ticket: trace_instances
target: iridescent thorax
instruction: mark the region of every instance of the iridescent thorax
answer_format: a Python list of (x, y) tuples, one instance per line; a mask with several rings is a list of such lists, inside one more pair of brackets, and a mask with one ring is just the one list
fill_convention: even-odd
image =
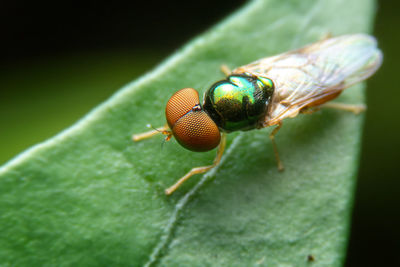
[(203, 108), (220, 128), (228, 132), (240, 130), (249, 130), (257, 127), (257, 122), (266, 114), (269, 102), (274, 90), (274, 84), (270, 79), (243, 73), (245, 74), (236, 74), (228, 76), (225, 80), (220, 81), (212, 85), (205, 95)]

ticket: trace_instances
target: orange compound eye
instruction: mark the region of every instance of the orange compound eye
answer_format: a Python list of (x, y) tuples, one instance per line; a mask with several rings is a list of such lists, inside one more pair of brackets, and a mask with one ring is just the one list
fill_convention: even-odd
[(199, 152), (206, 151), (213, 149), (219, 145), (220, 141), (220, 133), (218, 128), (214, 121), (210, 118), (206, 112), (200, 110), (198, 111), (192, 111), (188, 113), (178, 120), (172, 129), (173, 134), (177, 141), (184, 147), (190, 150)]
[(166, 118), (169, 126), (176, 140), (184, 147), (190, 150), (199, 152), (211, 150), (219, 145), (221, 139), (219, 129), (213, 120), (209, 117), (207, 113), (202, 110), (199, 104), (199, 96), (197, 90), (190, 88), (185, 88), (175, 93), (170, 99), (167, 104), (166, 111)]
[(168, 125), (172, 129), (174, 124), (183, 116), (193, 109), (194, 106), (199, 105), (199, 94), (195, 89), (191, 88), (185, 88), (178, 91), (173, 95), (172, 95), (167, 104), (165, 112)]

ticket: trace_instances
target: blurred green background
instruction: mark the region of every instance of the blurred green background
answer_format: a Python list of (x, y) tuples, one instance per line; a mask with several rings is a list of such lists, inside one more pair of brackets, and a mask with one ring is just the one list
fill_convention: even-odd
[[(204, 1), (183, 3), (160, 3), (156, 1), (147, 1), (138, 9), (138, 3), (123, 4), (119, 3), (114, 4), (91, 1), (74, 5), (63, 1), (52, 5), (23, 1), (2, 3), (0, 17), (3, 48), (0, 64), (0, 164), (4, 163), (23, 150), (56, 134), (72, 124), (127, 83), (149, 70), (193, 37), (202, 32), (244, 4), (243, 0), (225, 2)], [(399, 218), (400, 186), (397, 164), (400, 147), (400, 113), (397, 109), (400, 92), (395, 78), (400, 55), (398, 51), (400, 18), (398, 14), (400, 2), (380, 0), (377, 4), (377, 14), (374, 32), (384, 53), (384, 64), (377, 74), (368, 81), (367, 101), (368, 108), (364, 134), (360, 169), (347, 262), (347, 266), (400, 266), (400, 258), (396, 255), (400, 248), (400, 222)]]

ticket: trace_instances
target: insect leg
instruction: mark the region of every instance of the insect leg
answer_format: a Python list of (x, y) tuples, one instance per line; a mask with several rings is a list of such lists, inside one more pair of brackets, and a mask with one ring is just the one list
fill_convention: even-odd
[(204, 173), (210, 170), (215, 167), (219, 164), (223, 154), (225, 148), (226, 142), (226, 134), (222, 133), (221, 139), (216, 156), (212, 165), (207, 166), (197, 167), (194, 168), (181, 178), (173, 185), (165, 190), (165, 194), (168, 195), (172, 194), (177, 188), (192, 176), (196, 174), (199, 174)]
[(326, 32), (323, 34), (322, 35), (320, 39), (320, 41), (324, 41), (329, 39), (333, 37), (332, 33), (330, 32)]
[(168, 125), (165, 125), (165, 126), (157, 128), (154, 128), (153, 130), (139, 134), (135, 134), (132, 136), (132, 140), (136, 142), (141, 140), (150, 138), (157, 134), (162, 134), (167, 135), (167, 139), (169, 140), (171, 135), (171, 133), (169, 130), (169, 129)]
[(302, 109), (301, 108), (300, 113), (305, 114), (311, 114), (320, 110), (320, 107), (306, 107)]
[(276, 134), (282, 126), (282, 122), (279, 122), (276, 128), (271, 132), (269, 136), (271, 140), (273, 146), (274, 152), (276, 159), (279, 171), (283, 171), (284, 169), (284, 167), (282, 161), (280, 159), (277, 147), (275, 140), (275, 136)]
[(232, 73), (231, 69), (226, 65), (224, 63), (220, 68), (222, 72), (223, 73), (227, 76), (231, 75)]
[(321, 107), (328, 108), (343, 110), (353, 112), (354, 114), (358, 114), (365, 111), (366, 110), (366, 106), (363, 104), (348, 104), (333, 102), (328, 102), (321, 105)]

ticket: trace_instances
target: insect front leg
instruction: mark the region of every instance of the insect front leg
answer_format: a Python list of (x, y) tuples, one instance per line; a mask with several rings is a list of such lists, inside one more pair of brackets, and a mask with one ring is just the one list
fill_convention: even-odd
[(282, 126), (282, 122), (280, 121), (276, 127), (270, 134), (269, 136), (271, 140), (273, 146), (274, 152), (276, 159), (277, 163), (278, 167), (277, 165), (279, 171), (283, 171), (284, 169), (284, 167), (282, 162), (280, 159), (278, 149), (275, 140), (275, 136), (276, 134)]
[(166, 138), (167, 142), (172, 136), (172, 134), (167, 124), (162, 127), (156, 128), (155, 128), (152, 130), (142, 133), (138, 134), (134, 134), (132, 137), (132, 140), (136, 142), (141, 140), (150, 138), (158, 134), (163, 134), (167, 136)]
[(353, 112), (353, 113), (357, 115), (358, 114), (365, 111), (367, 107), (363, 104), (348, 104), (333, 102), (328, 102), (322, 105), (321, 106), (321, 107), (328, 108), (336, 109)]
[(197, 167), (194, 168), (181, 178), (173, 185), (165, 190), (165, 194), (167, 195), (171, 195), (175, 190), (192, 176), (196, 174), (199, 174), (204, 173), (212, 169), (217, 166), (220, 162), (225, 148), (226, 142), (226, 134), (222, 133), (221, 139), (217, 152), (217, 154), (212, 165), (207, 166)]

